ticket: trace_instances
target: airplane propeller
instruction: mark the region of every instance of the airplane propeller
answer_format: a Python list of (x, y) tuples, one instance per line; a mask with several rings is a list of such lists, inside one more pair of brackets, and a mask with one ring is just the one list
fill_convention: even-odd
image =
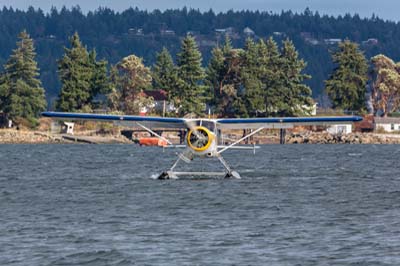
[[(192, 151), (189, 147), (186, 147), (179, 155), (178, 153), (178, 157), (187, 163), (190, 163), (193, 159), (194, 155)], [(195, 121), (187, 120), (186, 119), (185, 124), (190, 132), (191, 130), (193, 135), (199, 138), (199, 133), (197, 129), (197, 125)]]
[[(200, 148), (206, 146), (209, 140), (209, 137), (207, 133), (201, 130), (198, 130), (198, 126), (196, 121), (190, 120), (188, 120), (184, 122), (188, 128), (188, 134), (190, 134), (188, 141), (192, 147)], [(194, 154), (192, 148), (187, 147), (183, 152), (178, 155), (181, 159), (188, 163), (192, 161), (194, 156)]]

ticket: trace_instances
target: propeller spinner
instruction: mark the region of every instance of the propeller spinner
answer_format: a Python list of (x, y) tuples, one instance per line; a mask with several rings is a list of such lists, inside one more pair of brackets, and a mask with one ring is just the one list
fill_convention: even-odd
[(189, 147), (193, 150), (197, 152), (203, 152), (208, 150), (214, 139), (214, 135), (210, 132), (210, 130), (205, 127), (201, 126), (197, 126), (190, 129), (187, 135), (187, 143)]

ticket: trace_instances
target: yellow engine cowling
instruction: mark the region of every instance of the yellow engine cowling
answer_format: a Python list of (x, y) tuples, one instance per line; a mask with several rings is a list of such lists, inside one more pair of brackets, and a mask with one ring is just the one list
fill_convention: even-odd
[(215, 134), (211, 132), (208, 128), (201, 126), (196, 126), (188, 131), (187, 135), (186, 140), (188, 147), (192, 150), (194, 154), (198, 155), (213, 156), (213, 155), (217, 148), (215, 140)]

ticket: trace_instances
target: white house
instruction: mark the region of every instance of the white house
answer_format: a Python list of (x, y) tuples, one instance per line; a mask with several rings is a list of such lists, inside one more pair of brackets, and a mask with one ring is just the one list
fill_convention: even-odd
[(255, 34), (255, 33), (251, 28), (247, 27), (243, 30), (243, 33), (247, 36), (254, 36)]
[(339, 134), (339, 135), (352, 133), (352, 125), (350, 124), (336, 124), (334, 125), (330, 125), (332, 126), (328, 127), (326, 131), (330, 133), (331, 134), (335, 135)]
[(317, 114), (317, 107), (318, 103), (314, 103), (311, 105), (304, 105), (302, 106), (302, 110), (308, 114), (308, 115), (312, 116), (316, 116)]
[(74, 123), (70, 122), (63, 122), (62, 129), (62, 133), (67, 134), (73, 135), (74, 133)]
[(334, 45), (339, 43), (342, 42), (342, 39), (336, 38), (331, 38), (329, 39), (324, 39), (325, 44), (330, 45)]
[(400, 131), (400, 118), (392, 117), (375, 117), (374, 120), (374, 130), (383, 130), (387, 132), (389, 132)]

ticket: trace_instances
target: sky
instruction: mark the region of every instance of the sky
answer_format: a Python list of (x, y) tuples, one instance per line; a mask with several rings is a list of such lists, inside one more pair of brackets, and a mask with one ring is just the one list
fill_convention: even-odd
[(49, 11), (52, 6), (59, 8), (63, 6), (69, 7), (79, 5), (84, 12), (97, 9), (99, 7), (109, 7), (117, 11), (121, 11), (132, 6), (150, 10), (157, 9), (164, 10), (170, 8), (181, 8), (185, 6), (195, 8), (204, 11), (211, 8), (215, 11), (226, 11), (230, 9), (237, 10), (241, 10), (245, 9), (278, 12), (282, 10), (289, 10), (301, 12), (307, 7), (322, 14), (336, 15), (348, 13), (352, 14), (356, 13), (363, 17), (371, 17), (374, 13), (381, 18), (396, 21), (400, 21), (400, 0), (304, 0), (88, 0), (84, 1), (72, 0), (0, 0), (0, 6), (10, 6), (20, 9), (27, 9), (28, 6), (39, 7), (45, 11)]

